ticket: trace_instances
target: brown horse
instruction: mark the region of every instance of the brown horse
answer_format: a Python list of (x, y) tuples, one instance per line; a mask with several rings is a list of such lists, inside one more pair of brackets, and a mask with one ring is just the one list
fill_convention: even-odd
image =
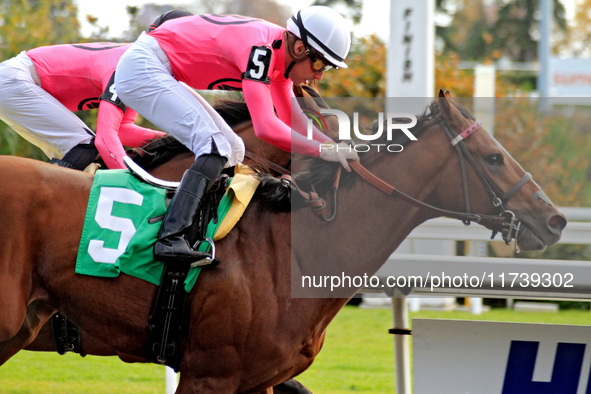
[[(195, 158), (193, 153), (176, 140), (167, 137), (162, 140), (156, 141), (140, 149), (130, 152), (130, 154), (138, 164), (147, 169), (149, 173), (161, 179), (172, 181), (180, 181), (184, 171), (190, 167)], [(281, 168), (288, 165), (291, 155), (287, 152), (281, 151), (259, 140), (259, 147), (251, 144), (256, 142), (249, 115), (243, 102), (227, 101), (221, 101), (217, 108), (224, 118), (228, 118), (239, 136), (251, 142), (247, 146), (249, 152), (255, 151), (260, 158), (270, 154), (273, 159), (281, 164)], [(89, 335), (85, 331), (78, 329), (80, 349), (83, 355), (106, 356), (114, 356), (118, 354), (116, 349)], [(34, 341), (25, 348), (25, 350), (51, 352), (56, 352), (49, 321), (40, 330)], [(274, 386), (273, 390), (274, 394), (307, 394), (312, 393), (293, 378), (283, 383)], [(257, 164), (264, 167), (267, 163), (246, 158), (245, 163)]]
[[(281, 169), (289, 170), (291, 158), (291, 154), (261, 140), (255, 135), (249, 113), (245, 103), (232, 100), (219, 100), (214, 106), (224, 119), (244, 141), (247, 151), (244, 163), (262, 166), (274, 165)], [(153, 175), (161, 179), (171, 181), (180, 181), (184, 172), (193, 163), (195, 158), (193, 153), (177, 141), (167, 137), (166, 142), (156, 141), (130, 153), (135, 160), (149, 171)], [(117, 356), (117, 350), (78, 329), (80, 348), (82, 355), (109, 356)], [(294, 86), (294, 93), (303, 107), (317, 109), (319, 105), (325, 108), (326, 105), (318, 93), (315, 85)], [(40, 330), (34, 341), (25, 348), (25, 350), (51, 352), (56, 351), (49, 321)], [(274, 393), (279, 394), (283, 393), (304, 394), (311, 392), (294, 379), (290, 380), (274, 387)], [(332, 130), (336, 130), (336, 124), (328, 123)]]
[[(291, 277), (319, 265), (347, 265), (348, 275), (373, 275), (414, 227), (428, 219), (443, 214), (430, 208), (421, 209), (404, 198), (390, 195), (354, 174), (343, 174), (336, 219), (329, 223), (321, 222), (307, 209), (289, 210), (289, 190), (274, 179), (265, 180), (236, 228), (216, 244), (222, 266), (202, 271), (200, 281), (189, 296), (191, 317), (180, 367), (181, 377), (177, 393), (261, 392), (300, 373), (310, 365), (320, 349), (327, 325), (348, 299), (292, 298)], [(33, 340), (40, 327), (57, 308), (85, 332), (117, 350), (124, 361), (144, 361), (145, 327), (156, 286), (125, 275), (107, 280), (74, 274), (74, 267), (92, 176), (21, 158), (3, 157), (0, 161), (0, 222), (0, 335), (0, 363), (5, 361)], [(431, 105), (429, 114), (421, 118), (415, 132), (421, 142), (409, 144), (402, 154), (369, 153), (362, 155), (361, 163), (372, 173), (418, 200), (449, 211), (463, 211), (464, 203), (457, 156), (443, 130), (446, 126), (458, 133), (472, 125), (474, 119), (443, 96)], [(483, 129), (466, 139), (466, 146), (478, 170), (499, 189), (507, 191), (519, 183), (521, 188), (504, 205), (523, 223), (517, 241), (522, 250), (537, 250), (557, 242), (566, 223), (564, 216), (542, 199), (531, 198), (541, 191), (534, 182), (521, 182), (525, 172)], [(484, 216), (497, 213), (477, 171), (470, 166), (466, 172), (472, 210)], [(307, 180), (313, 184), (317, 176), (335, 176), (335, 164), (316, 162)], [(351, 297), (358, 288), (351, 287), (344, 296)], [(293, 248), (294, 239), (308, 248)], [(318, 190), (326, 199), (331, 191)], [(277, 201), (270, 201), (267, 195), (274, 195)]]

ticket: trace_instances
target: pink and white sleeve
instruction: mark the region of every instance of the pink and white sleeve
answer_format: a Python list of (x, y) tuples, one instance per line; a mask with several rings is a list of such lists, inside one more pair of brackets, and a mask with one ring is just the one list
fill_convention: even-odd
[[(301, 154), (314, 157), (318, 157), (320, 150), (320, 141), (306, 138), (306, 129), (307, 123), (303, 123), (303, 129), (299, 123), (297, 132), (292, 132), (292, 129), (275, 115), (274, 108), (269, 86), (260, 82), (245, 79), (243, 82), (243, 92), (245, 100), (252, 117), (255, 134), (261, 139), (285, 151)], [(285, 103), (283, 103), (282, 112), (286, 107)], [(331, 139), (327, 138), (321, 141), (324, 142)], [(286, 108), (291, 108), (288, 103)]]
[(126, 154), (119, 138), (118, 131), (122, 121), (124, 114), (122, 109), (107, 101), (101, 100), (98, 111), (97, 126), (95, 144), (98, 151), (105, 163), (109, 169), (125, 169), (126, 167), (123, 162), (123, 158)]
[[(271, 84), (271, 95), (278, 117), (295, 131), (305, 136), (307, 135), (307, 127), (308, 118), (304, 113), (299, 104), (296, 104), (295, 96), (292, 90), (293, 86), (290, 80), (283, 83), (279, 83)], [(313, 126), (313, 139), (321, 143), (330, 142), (332, 141), (330, 137), (321, 132), (317, 127)]]
[(122, 144), (131, 147), (140, 147), (148, 143), (149, 141), (160, 138), (166, 134), (163, 132), (139, 126), (134, 123), (138, 115), (134, 110), (127, 108), (119, 129), (119, 137)]

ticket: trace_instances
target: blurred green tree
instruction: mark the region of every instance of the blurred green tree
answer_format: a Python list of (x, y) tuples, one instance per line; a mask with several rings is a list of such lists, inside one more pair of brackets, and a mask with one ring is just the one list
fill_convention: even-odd
[(80, 26), (77, 16), (77, 8), (72, 0), (0, 0), (0, 57), (4, 60), (12, 57), (24, 50), (46, 45), (77, 42), (80, 38)]
[(386, 85), (386, 47), (384, 42), (376, 35), (359, 38), (354, 37), (351, 50), (347, 59), (348, 69), (331, 70), (325, 73), (323, 79), (320, 83), (320, 90), (322, 95), (329, 97), (384, 97)]
[[(447, 26), (437, 26), (437, 37), (443, 44), (443, 53), (456, 52), (462, 60), (476, 60), (481, 61), (487, 58), (497, 59), (503, 56), (513, 61), (527, 62), (536, 60), (539, 36), (540, 0), (438, 0), (438, 13), (446, 15), (450, 22)], [(552, 0), (554, 3), (553, 14), (555, 34), (564, 34), (567, 30), (567, 25), (564, 5), (558, 0)]]
[[(312, 5), (321, 5), (330, 7), (335, 8), (342, 13), (346, 18), (350, 19), (355, 23), (359, 23), (362, 17), (363, 4), (363, 0), (315, 0)], [(342, 9), (338, 7), (342, 5)]]

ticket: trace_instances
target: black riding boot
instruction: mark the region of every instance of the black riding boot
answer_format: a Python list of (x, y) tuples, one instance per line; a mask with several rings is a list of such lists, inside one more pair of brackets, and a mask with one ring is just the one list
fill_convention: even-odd
[(50, 164), (56, 165), (61, 167), (73, 169), (77, 169), (74, 166), (67, 162), (63, 160), (55, 158), (53, 158), (50, 160)]
[(184, 263), (189, 264), (208, 257), (207, 253), (194, 250), (185, 238), (185, 234), (193, 224), (205, 195), (219, 175), (226, 162), (225, 158), (216, 154), (210, 154), (199, 157), (189, 170), (185, 172), (178, 189), (171, 203), (161, 228), (159, 237), (154, 246), (154, 258), (165, 263)]
[(96, 159), (98, 152), (93, 140), (90, 144), (79, 144), (74, 147), (61, 159), (57, 159), (55, 158), (51, 159), (50, 163), (63, 167), (75, 169), (82, 171)]

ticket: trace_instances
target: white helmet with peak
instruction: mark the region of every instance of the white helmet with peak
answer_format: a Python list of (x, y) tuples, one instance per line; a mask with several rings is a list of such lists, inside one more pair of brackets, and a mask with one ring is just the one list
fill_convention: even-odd
[(337, 11), (325, 6), (310, 6), (299, 11), (287, 21), (287, 30), (295, 35), (302, 40), (307, 50), (311, 47), (322, 55), (328, 61), (337, 67), (348, 68), (344, 61), (349, 52), (351, 44), (351, 32), (344, 18)]

